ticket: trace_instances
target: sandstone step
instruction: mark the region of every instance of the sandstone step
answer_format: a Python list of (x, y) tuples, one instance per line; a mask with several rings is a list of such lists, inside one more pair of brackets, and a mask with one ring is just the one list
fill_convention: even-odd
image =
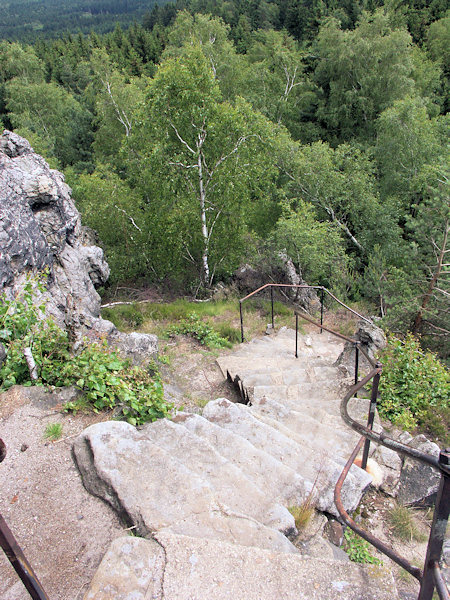
[(301, 412), (305, 411), (313, 416), (310, 412), (310, 407), (322, 409), (332, 416), (338, 416), (340, 420), (340, 405), (341, 399), (337, 396), (333, 390), (323, 389), (315, 384), (305, 384), (292, 386), (282, 385), (255, 386), (253, 389), (252, 402), (256, 403), (263, 399), (274, 401), (279, 403), (289, 409)]
[(252, 401), (252, 409), (254, 413), (274, 419), (306, 440), (309, 440), (309, 444), (321, 444), (321, 440), (325, 441), (329, 447), (334, 448), (333, 452), (337, 451), (343, 457), (350, 455), (360, 436), (344, 424), (340, 417), (331, 414), (317, 405), (313, 414), (309, 414), (299, 406), (297, 410), (290, 409), (284, 403), (262, 397), (264, 398)]
[[(342, 470), (345, 461), (338, 462), (329, 458), (323, 450), (316, 451), (312, 448), (300, 445), (293, 439), (294, 435), (281, 431), (282, 425), (269, 426), (251, 413), (251, 407), (232, 403), (225, 399), (218, 399), (207, 404), (204, 409), (203, 416), (214, 423), (241, 435), (255, 446), (269, 453), (275, 458), (292, 469), (303, 477), (315, 483), (315, 502), (318, 509), (337, 515), (337, 510), (334, 504), (334, 490), (335, 484)], [(371, 476), (356, 467), (352, 467), (343, 487), (342, 494), (342, 500), (346, 510), (351, 511), (355, 509), (360, 500), (362, 494), (371, 482)]]
[(295, 442), (310, 454), (320, 454), (322, 460), (327, 458), (337, 464), (343, 466), (356, 445), (358, 440), (358, 436), (348, 438), (346, 432), (334, 431), (330, 427), (324, 426), (314, 418), (298, 413), (295, 416), (294, 411), (290, 411), (290, 415), (285, 422), (258, 411), (252, 411), (253, 416)]
[(182, 425), (188, 429), (209, 442), (215, 449), (219, 453), (244, 472), (247, 478), (259, 488), (264, 490), (269, 500), (282, 502), (285, 506), (300, 505), (306, 500), (313, 486), (311, 481), (305, 479), (280, 461), (264, 450), (254, 446), (245, 438), (232, 431), (219, 426), (199, 415), (187, 413), (178, 413), (174, 418), (175, 422)]
[[(329, 422), (330, 426), (335, 430), (339, 429), (347, 433), (352, 433), (351, 429), (346, 426), (342, 420), (340, 410), (341, 398), (325, 391), (322, 396), (315, 397), (309, 394), (317, 394), (316, 390), (305, 392), (303, 386), (258, 386), (253, 389), (252, 406), (256, 407), (264, 400), (277, 403), (286, 409), (310, 416), (323, 423)], [(361, 424), (366, 425), (367, 421), (370, 402), (368, 398), (351, 398), (347, 407), (350, 416)], [(381, 432), (382, 428), (378, 412), (375, 412), (374, 431)], [(277, 394), (278, 387), (281, 393)]]
[(85, 600), (212, 600), (397, 600), (398, 596), (392, 575), (385, 567), (372, 565), (365, 567), (354, 563), (305, 557), (298, 555), (278, 554), (257, 548), (249, 548), (229, 543), (158, 532), (154, 539), (122, 537), (114, 540), (104, 557), (83, 599)]
[(141, 428), (140, 432), (147, 439), (170, 453), (171, 457), (179, 461), (191, 471), (206, 480), (213, 491), (214, 497), (217, 502), (227, 507), (236, 513), (251, 517), (267, 526), (272, 527), (288, 535), (295, 533), (295, 521), (292, 515), (284, 506), (272, 502), (265, 492), (248, 479), (242, 470), (218, 453), (212, 445), (203, 438), (179, 424), (166, 419), (162, 419)]
[(87, 428), (74, 442), (74, 454), (86, 488), (92, 493), (110, 503), (127, 522), (136, 525), (139, 534), (148, 535), (155, 531), (166, 530), (175, 533), (227, 541), (269, 549), (280, 552), (297, 552), (296, 548), (278, 531), (264, 525), (249, 515), (239, 513), (217, 499), (212, 484), (172, 457), (171, 453), (150, 441), (146, 435), (126, 423), (110, 421), (96, 424)]

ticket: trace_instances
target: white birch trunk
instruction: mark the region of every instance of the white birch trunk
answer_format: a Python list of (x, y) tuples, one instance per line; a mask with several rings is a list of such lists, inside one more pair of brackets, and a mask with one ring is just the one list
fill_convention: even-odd
[(32, 354), (31, 349), (30, 347), (26, 347), (23, 351), (27, 364), (30, 374), (31, 379), (33, 380), (37, 380), (38, 378), (38, 372), (37, 367)]
[(202, 160), (201, 151), (198, 155), (199, 190), (199, 195), (201, 214), (201, 226), (203, 241), (203, 246), (202, 261), (204, 281), (205, 285), (209, 285), (210, 273), (208, 256), (209, 252), (209, 237), (206, 218), (206, 197), (203, 179)]

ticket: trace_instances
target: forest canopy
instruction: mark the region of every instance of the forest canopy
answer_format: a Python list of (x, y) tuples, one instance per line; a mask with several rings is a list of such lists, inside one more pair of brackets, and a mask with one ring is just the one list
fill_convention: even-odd
[(135, 281), (175, 286), (181, 290), (207, 290), (220, 280), (226, 282), (240, 264), (254, 260), (272, 262), (280, 252), (287, 253), (309, 283), (325, 285), (351, 300), (365, 302), (394, 329), (428, 335), (442, 350), (448, 337), (449, 260), (448, 139), (449, 16), (443, 3), (349, 2), (258, 1), (245, 3), (181, 0), (155, 7), (126, 29), (117, 24), (110, 33), (66, 33), (53, 39), (37, 38), (32, 45), (4, 40), (0, 42), (0, 118), (3, 125), (26, 137), (51, 165), (64, 171), (84, 220), (98, 232), (112, 269), (112, 284)]

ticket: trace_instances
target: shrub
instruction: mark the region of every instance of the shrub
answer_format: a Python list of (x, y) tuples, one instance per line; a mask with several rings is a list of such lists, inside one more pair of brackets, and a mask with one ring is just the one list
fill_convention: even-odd
[(448, 399), (450, 391), (450, 383), (449, 372), (432, 353), (428, 352), (423, 353), (417, 340), (410, 333), (403, 341), (393, 337), (389, 338), (387, 347), (380, 357), (384, 365), (383, 372), (380, 382), (380, 398), (378, 406), (381, 416), (390, 420), (395, 424), (407, 428), (412, 428), (419, 425), (433, 426), (433, 422), (437, 421), (441, 426), (440, 431), (448, 431), (449, 418)]
[(201, 320), (196, 313), (191, 313), (189, 317), (178, 324), (170, 327), (168, 331), (169, 334), (183, 334), (192, 336), (202, 344), (214, 348), (218, 348), (231, 347), (232, 345), (228, 340), (222, 337), (209, 325)]
[[(0, 370), (0, 389), (7, 389), (15, 384), (30, 385), (52, 385), (58, 387), (74, 385), (83, 391), (85, 402), (95, 411), (106, 409), (114, 410), (116, 415), (135, 425), (167, 416), (172, 407), (164, 401), (162, 383), (157, 372), (131, 366), (129, 361), (122, 359), (118, 353), (107, 348), (106, 344), (87, 343), (79, 354), (73, 355), (66, 331), (61, 330), (50, 318), (39, 322), (37, 308), (32, 305), (32, 290), (27, 283), (22, 294), (16, 297), (14, 307), (7, 305), (4, 299), (1, 303), (0, 322), (2, 326), (2, 340), (6, 341), (7, 357)], [(37, 382), (31, 381), (28, 367), (23, 354), (24, 347), (30, 347), (38, 369), (39, 377)], [(79, 406), (79, 402), (66, 404), (67, 410), (76, 410)]]

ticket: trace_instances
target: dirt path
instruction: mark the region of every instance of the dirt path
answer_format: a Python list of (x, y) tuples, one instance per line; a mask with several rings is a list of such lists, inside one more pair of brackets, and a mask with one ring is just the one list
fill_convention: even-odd
[[(83, 487), (71, 455), (72, 439), (87, 426), (100, 419), (96, 416), (65, 416), (60, 413), (57, 394), (38, 394), (38, 398), (30, 399), (25, 388), (12, 388), (0, 397), (0, 435), (7, 447), (6, 459), (0, 464), (0, 510), (35, 571), (51, 600), (77, 600), (81, 598), (111, 540), (124, 532), (115, 514), (104, 502), (91, 496)], [(7, 600), (29, 600), (29, 595), (4, 556), (0, 551), (0, 598)], [(57, 442), (48, 442), (43, 436), (48, 423), (62, 423), (64, 436)]]

